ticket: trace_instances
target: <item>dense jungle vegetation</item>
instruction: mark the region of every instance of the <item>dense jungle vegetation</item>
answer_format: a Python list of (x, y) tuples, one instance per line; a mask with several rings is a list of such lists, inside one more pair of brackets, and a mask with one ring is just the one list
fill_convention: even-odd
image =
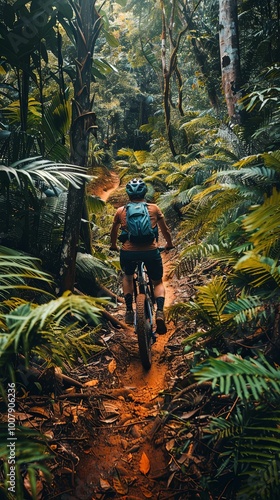
[[(212, 280), (198, 288), (192, 300), (175, 304), (168, 310), (168, 318), (181, 326), (182, 332), (191, 322), (194, 333), (185, 337), (183, 348), (190, 366), (182, 387), (200, 383), (217, 415), (197, 429), (197, 435), (188, 435), (187, 423), (181, 420), (180, 442), (171, 452), (178, 457), (201, 439), (209, 451), (209, 474), (201, 478), (201, 498), (277, 499), (279, 494), (280, 433), (280, 224), (280, 0), (68, 0), (0, 0), (0, 62), (0, 301), (1, 445), (1, 498), (37, 498), (36, 481), (39, 475), (49, 476), (45, 437), (17, 423), (16, 497), (10, 482), (7, 440), (7, 409), (13, 415), (13, 396), (22, 397), (34, 388), (52, 393), (32, 376), (39, 369), (50, 377), (101, 349), (95, 339), (101, 324), (106, 320), (106, 289), (115, 292), (114, 285), (119, 270), (117, 258), (109, 255), (109, 229), (115, 209), (92, 194), (91, 183), (114, 171), (123, 187), (132, 176), (140, 176), (149, 184), (149, 195), (175, 223), (177, 254), (171, 270), (180, 279), (201, 266), (211, 266)], [(186, 473), (183, 463), (177, 475)]]

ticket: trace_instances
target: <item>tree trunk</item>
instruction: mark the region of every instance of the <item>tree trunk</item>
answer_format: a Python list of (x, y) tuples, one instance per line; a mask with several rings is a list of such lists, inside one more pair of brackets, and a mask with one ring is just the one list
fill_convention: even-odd
[[(218, 96), (215, 84), (215, 79), (212, 74), (211, 65), (208, 61), (209, 57), (209, 53), (205, 49), (201, 43), (199, 36), (191, 36), (191, 42), (193, 49), (194, 56), (202, 74), (203, 78), (205, 82), (206, 88), (210, 103), (213, 108), (218, 113), (220, 105)], [(188, 27), (188, 31), (195, 33), (199, 31), (197, 24), (193, 19), (194, 10), (191, 13), (190, 7), (187, 2), (184, 6), (182, 11)]]
[[(95, 45), (101, 26), (101, 19), (95, 8), (95, 0), (77, 0), (71, 3), (76, 15), (76, 24), (75, 35), (77, 51), (76, 66), (76, 75), (74, 85), (74, 97), (72, 105), (72, 121), (70, 133), (71, 151), (70, 162), (76, 165), (87, 166), (88, 156), (89, 134), (96, 131), (95, 124), (95, 114), (92, 110), (92, 105), (90, 93), (92, 62), (92, 57)], [(67, 290), (74, 291), (76, 258), (79, 242), (81, 221), (85, 199), (85, 183), (78, 189), (70, 185), (68, 194), (67, 209), (61, 255), (60, 280), (60, 288), (57, 293), (61, 294)]]
[(163, 75), (163, 101), (165, 116), (165, 120), (166, 128), (170, 149), (174, 157), (176, 153), (173, 142), (171, 130), (170, 115), (170, 105), (169, 101), (170, 85), (170, 71), (167, 67), (166, 54), (166, 25), (165, 10), (164, 5), (162, 0), (161, 0), (162, 16), (162, 24), (161, 47), (162, 73)]
[(237, 102), (240, 95), (240, 69), (239, 46), (237, 8), (237, 0), (219, 0), (219, 34), (220, 52), (222, 79), (222, 86), (226, 102), (229, 117), (233, 123), (241, 123), (241, 118)]

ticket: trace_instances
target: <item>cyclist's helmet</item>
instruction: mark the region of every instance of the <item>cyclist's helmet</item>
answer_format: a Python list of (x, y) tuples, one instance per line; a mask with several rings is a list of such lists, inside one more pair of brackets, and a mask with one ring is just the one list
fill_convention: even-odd
[(130, 180), (126, 186), (126, 191), (128, 195), (131, 199), (140, 199), (144, 198), (144, 197), (147, 192), (147, 187), (144, 181), (143, 180), (134, 178), (135, 179)]

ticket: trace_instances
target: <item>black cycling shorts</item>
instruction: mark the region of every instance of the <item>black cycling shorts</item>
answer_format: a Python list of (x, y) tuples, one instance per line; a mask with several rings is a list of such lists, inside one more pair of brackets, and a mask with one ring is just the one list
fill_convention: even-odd
[(163, 267), (161, 255), (159, 250), (157, 249), (145, 251), (134, 251), (124, 250), (120, 249), (120, 262), (121, 268), (126, 275), (133, 275), (135, 271), (137, 261), (141, 261), (145, 263), (149, 276), (153, 281), (158, 281), (162, 279), (163, 275)]

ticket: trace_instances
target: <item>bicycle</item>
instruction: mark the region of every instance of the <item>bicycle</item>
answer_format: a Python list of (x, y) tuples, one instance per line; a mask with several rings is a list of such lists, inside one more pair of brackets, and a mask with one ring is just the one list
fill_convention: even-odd
[[(156, 341), (156, 337), (154, 329), (154, 311), (155, 299), (153, 285), (150, 279), (143, 261), (136, 261), (136, 268), (133, 281), (134, 291), (135, 312), (134, 317), (134, 326), (138, 341), (139, 352), (142, 365), (145, 370), (149, 370), (152, 362), (152, 346)], [(159, 247), (160, 252), (166, 251), (165, 247)]]
[(141, 362), (144, 369), (149, 370), (151, 366), (151, 352), (152, 344), (156, 341), (156, 337), (153, 328), (154, 323), (153, 318), (155, 299), (154, 297), (153, 286), (149, 278), (147, 271), (143, 262), (138, 261), (134, 277), (134, 299), (135, 303), (134, 326), (138, 341), (138, 345)]
[[(135, 304), (134, 319), (134, 327), (137, 337), (140, 357), (142, 365), (145, 370), (149, 370), (151, 366), (152, 355), (151, 350), (152, 346), (156, 341), (156, 337), (154, 329), (154, 310), (155, 300), (153, 284), (149, 277), (147, 270), (143, 261), (139, 260), (135, 260), (135, 270), (133, 280), (133, 300)], [(160, 252), (167, 252), (175, 247), (158, 247)]]

